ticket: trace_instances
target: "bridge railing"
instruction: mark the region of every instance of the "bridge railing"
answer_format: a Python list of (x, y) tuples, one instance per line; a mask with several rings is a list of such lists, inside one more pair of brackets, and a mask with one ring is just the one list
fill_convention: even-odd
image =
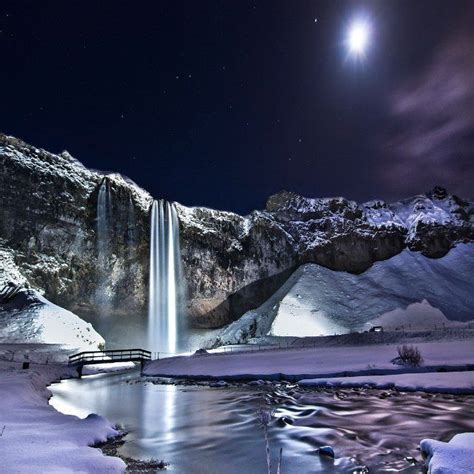
[(83, 352), (69, 356), (69, 365), (81, 364), (85, 363), (104, 362), (131, 361), (129, 360), (151, 360), (151, 352), (143, 349), (124, 349), (122, 350), (90, 351)]

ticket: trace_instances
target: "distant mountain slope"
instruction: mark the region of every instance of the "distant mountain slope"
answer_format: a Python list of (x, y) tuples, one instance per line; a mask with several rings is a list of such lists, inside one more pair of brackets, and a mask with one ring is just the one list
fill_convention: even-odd
[(362, 274), (357, 275), (344, 272), (337, 272), (315, 264), (306, 264), (296, 270), (280, 289), (259, 308), (248, 312), (237, 321), (226, 327), (219, 336), (222, 342), (241, 342), (250, 337), (270, 335), (279, 336), (312, 336), (337, 334), (365, 330), (372, 325), (380, 324), (394, 328), (400, 326), (432, 329), (443, 324), (452, 325), (474, 319), (474, 244), (460, 244), (440, 259), (429, 259), (418, 253), (405, 250), (388, 260), (376, 263)]

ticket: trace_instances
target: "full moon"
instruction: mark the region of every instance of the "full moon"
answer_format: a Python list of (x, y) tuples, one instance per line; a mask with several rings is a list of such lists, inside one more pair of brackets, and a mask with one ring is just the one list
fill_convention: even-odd
[(359, 20), (353, 21), (349, 28), (347, 38), (347, 43), (350, 53), (357, 56), (363, 55), (368, 45), (370, 33), (370, 28), (367, 22)]

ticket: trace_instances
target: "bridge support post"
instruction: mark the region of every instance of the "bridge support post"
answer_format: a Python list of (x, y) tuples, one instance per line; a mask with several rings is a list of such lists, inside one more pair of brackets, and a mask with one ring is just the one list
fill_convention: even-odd
[(76, 370), (77, 370), (78, 376), (78, 378), (81, 378), (82, 376), (83, 366), (82, 364), (78, 366)]

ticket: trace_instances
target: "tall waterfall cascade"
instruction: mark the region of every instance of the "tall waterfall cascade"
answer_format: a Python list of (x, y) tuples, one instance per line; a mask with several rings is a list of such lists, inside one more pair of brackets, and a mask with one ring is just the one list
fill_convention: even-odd
[(182, 320), (183, 294), (179, 231), (179, 222), (174, 204), (163, 200), (154, 200), (151, 209), (150, 262), (148, 326), (148, 345), (150, 350), (155, 352), (176, 353), (179, 349), (179, 343), (182, 336)]

